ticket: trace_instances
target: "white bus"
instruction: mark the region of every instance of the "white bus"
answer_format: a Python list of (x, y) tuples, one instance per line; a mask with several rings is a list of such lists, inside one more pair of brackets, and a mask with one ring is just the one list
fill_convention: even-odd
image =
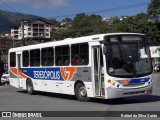
[[(152, 69), (150, 53), (149, 48), (147, 44), (146, 39), (144, 34), (136, 33), (111, 33), (109, 34), (101, 34), (95, 35), (76, 38), (69, 38), (64, 40), (53, 42), (44, 43), (33, 45), (26, 46), (15, 48), (10, 48), (8, 57), (9, 56), (8, 60), (9, 66), (9, 74), (10, 84), (15, 87), (27, 90), (27, 94), (32, 94), (36, 91), (41, 91), (57, 93), (73, 95), (76, 95), (77, 99), (83, 101), (89, 101), (90, 98), (100, 98), (105, 99), (120, 98), (129, 96), (151, 94), (153, 85), (152, 78)], [(148, 57), (143, 58), (141, 54), (143, 48), (143, 56), (144, 54)]]

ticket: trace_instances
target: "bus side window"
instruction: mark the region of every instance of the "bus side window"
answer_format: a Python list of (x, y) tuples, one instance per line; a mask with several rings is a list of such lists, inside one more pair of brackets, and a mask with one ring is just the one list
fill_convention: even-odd
[(57, 66), (61, 66), (62, 65), (62, 61), (60, 57), (57, 57), (56, 60), (56, 64)]
[(85, 59), (84, 58), (80, 58), (80, 63), (81, 65), (85, 64)]
[(69, 56), (68, 56), (64, 58), (65, 60), (65, 61), (64, 65), (67, 66), (70, 64), (69, 60)]
[(42, 66), (53, 66), (54, 64), (54, 51), (53, 47), (50, 47), (46, 48), (42, 48), (41, 53), (41, 61), (42, 63), (41, 62)]
[(65, 45), (63, 46), (56, 46), (55, 49), (56, 63), (57, 66), (68, 66), (70, 63), (70, 50), (69, 45)]
[(16, 65), (16, 53), (15, 52), (11, 52), (10, 55), (10, 67), (15, 67)]
[(79, 56), (75, 55), (72, 60), (72, 65), (78, 65), (78, 57)]
[(88, 64), (89, 48), (88, 43), (83, 43), (79, 44), (75, 44), (71, 45), (71, 50), (72, 52), (71, 51), (72, 61), (72, 65), (87, 65)]
[(29, 51), (27, 49), (25, 52), (24, 50), (22, 54), (23, 58), (23, 67), (28, 67), (29, 65)]
[(35, 50), (30, 50), (30, 66), (40, 66), (40, 49), (33, 49)]

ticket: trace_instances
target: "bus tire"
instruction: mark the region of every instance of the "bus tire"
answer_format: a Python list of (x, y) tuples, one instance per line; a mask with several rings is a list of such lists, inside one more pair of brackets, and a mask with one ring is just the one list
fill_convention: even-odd
[(75, 93), (76, 97), (78, 100), (88, 102), (90, 99), (90, 97), (87, 97), (87, 91), (85, 85), (82, 83), (78, 83), (75, 88)]
[(31, 79), (27, 80), (27, 82), (26, 86), (27, 92), (29, 95), (33, 95), (34, 93), (34, 89), (32, 81), (30, 80)]

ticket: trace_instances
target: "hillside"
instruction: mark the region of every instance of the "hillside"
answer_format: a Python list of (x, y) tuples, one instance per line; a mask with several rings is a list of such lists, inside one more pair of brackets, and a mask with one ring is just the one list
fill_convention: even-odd
[(6, 11), (0, 10), (0, 33), (6, 32), (10, 32), (11, 28), (11, 26), (15, 25), (19, 20), (26, 19), (34, 20), (35, 19), (44, 19), (44, 18), (37, 16), (28, 14), (16, 13)]

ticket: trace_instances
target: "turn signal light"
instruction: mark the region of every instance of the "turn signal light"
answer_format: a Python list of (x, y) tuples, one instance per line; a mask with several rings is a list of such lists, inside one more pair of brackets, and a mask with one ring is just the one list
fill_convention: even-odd
[(122, 85), (128, 85), (129, 81), (130, 80), (121, 80)]
[(109, 78), (108, 83), (111, 83), (111, 80)]

